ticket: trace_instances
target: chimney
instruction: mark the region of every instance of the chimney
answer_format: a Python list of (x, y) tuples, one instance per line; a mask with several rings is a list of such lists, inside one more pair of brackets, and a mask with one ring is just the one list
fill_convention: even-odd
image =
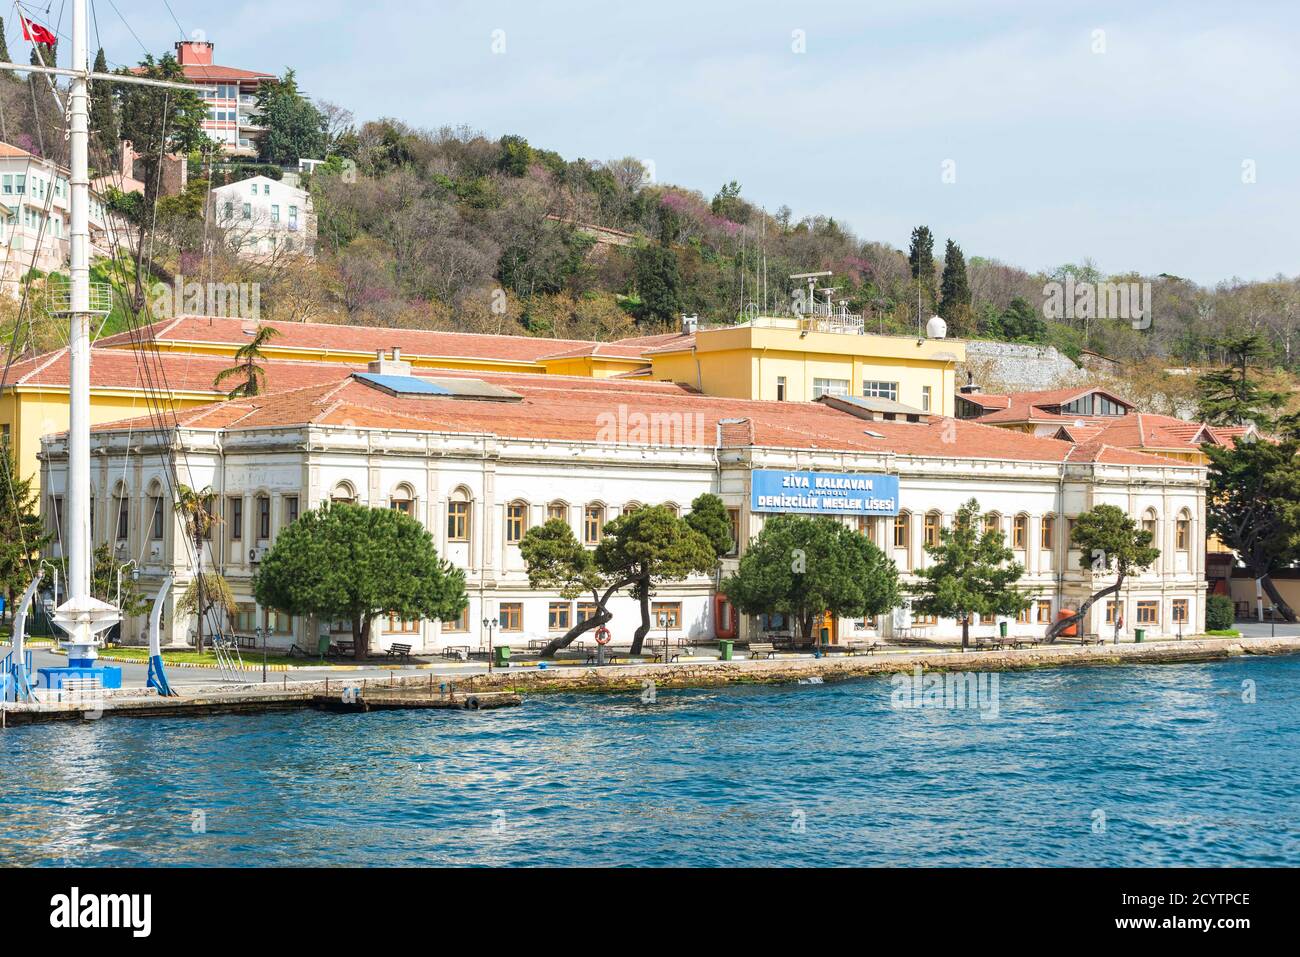
[(401, 351), (399, 347), (392, 347), (392, 358), (388, 358), (384, 349), (376, 350), (376, 359), (368, 363), (368, 371), (373, 374), (395, 376), (410, 376), (412, 372), (410, 363), (401, 360)]
[(689, 316), (683, 314), (681, 322), (681, 331), (683, 335), (692, 335), (697, 331), (698, 325), (698, 314)]
[(183, 66), (190, 65), (213, 65), (213, 44), (209, 42), (191, 40), (175, 42), (176, 57), (179, 64)]

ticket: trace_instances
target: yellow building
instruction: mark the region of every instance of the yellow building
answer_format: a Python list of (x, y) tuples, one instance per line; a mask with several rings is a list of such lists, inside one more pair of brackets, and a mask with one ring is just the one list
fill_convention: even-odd
[(883, 398), (932, 414), (952, 416), (954, 409), (955, 365), (965, 359), (964, 343), (941, 338), (866, 334), (859, 323), (791, 317), (757, 317), (745, 324), (689, 329), (646, 351), (651, 378), (685, 383), (708, 395), (779, 401), (811, 401), (825, 394)]

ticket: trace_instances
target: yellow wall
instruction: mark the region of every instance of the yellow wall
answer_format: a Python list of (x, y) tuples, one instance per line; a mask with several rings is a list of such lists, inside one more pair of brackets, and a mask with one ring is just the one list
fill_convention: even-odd
[[(0, 426), (9, 425), (10, 440), (18, 465), (18, 474), (25, 477), (39, 473), (38, 455), (42, 436), (67, 430), (70, 421), (67, 389), (21, 386), (7, 389), (0, 397)], [(148, 404), (144, 390), (92, 390), (90, 403), (91, 424), (95, 425), (143, 416), (157, 411), (158, 403)], [(185, 409), (211, 403), (218, 396), (208, 393), (182, 393), (173, 396), (170, 408)]]
[(964, 343), (894, 336), (854, 335), (811, 332), (802, 337), (796, 329), (741, 326), (697, 331), (694, 348), (652, 355), (652, 378), (681, 382), (699, 388), (707, 394), (739, 398), (776, 400), (779, 376), (786, 379), (786, 400), (812, 401), (816, 378), (848, 380), (850, 395), (860, 395), (865, 380), (898, 383), (898, 402), (917, 408), (923, 408), (923, 387), (929, 387), (932, 413), (952, 416), (955, 403), (955, 363), (965, 358)]

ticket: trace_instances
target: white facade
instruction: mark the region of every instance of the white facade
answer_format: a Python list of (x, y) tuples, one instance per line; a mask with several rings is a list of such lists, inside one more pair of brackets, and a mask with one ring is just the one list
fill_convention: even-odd
[(283, 182), (260, 175), (212, 189), (212, 214), (215, 222), (224, 232), (228, 243), (241, 257), (264, 260), (280, 255), (315, 255), (316, 223), (309, 193)]
[[(155, 434), (124, 430), (95, 432), (94, 541), (114, 543), (118, 560), (134, 559), (143, 572), (141, 587), (151, 594), (165, 573), (177, 576), (169, 606), (191, 575), (189, 555), (170, 502), (168, 467), (191, 487), (216, 489), (225, 521), (205, 548), (204, 565), (218, 567), (231, 583), (245, 612), (227, 628), (243, 634), (269, 626), (271, 645), (312, 647), (328, 623), (286, 619), (255, 608), (249, 585), (259, 559), (292, 516), (332, 498), (406, 510), (430, 528), (440, 554), (466, 570), (470, 607), (462, 625), (376, 621), (372, 643), (381, 649), (400, 641), (426, 653), (451, 646), (483, 647), (488, 641), (482, 618), (510, 619), (519, 605), (519, 625), (498, 630), (493, 640), (520, 648), (567, 631), (582, 602), (530, 590), (517, 544), (508, 540), (507, 509), (522, 504), (528, 527), (546, 521), (549, 507), (562, 507), (579, 540), (583, 540), (585, 509), (600, 506), (607, 521), (629, 505), (671, 503), (683, 511), (703, 491), (721, 494), (746, 540), (759, 532), (765, 517), (750, 510), (751, 468), (894, 474), (900, 478), (900, 517), (850, 519), (894, 558), (905, 577), (925, 561), (926, 517), (947, 525), (960, 505), (972, 497), (999, 523), (1028, 571), (1021, 584), (1035, 594), (1035, 604), (1023, 621), (1008, 622), (1012, 634), (1041, 634), (1062, 608), (1072, 608), (1114, 577), (1092, 578), (1065, 547), (1068, 519), (1102, 502), (1116, 505), (1142, 520), (1152, 520), (1162, 555), (1155, 569), (1128, 582), (1120, 599), (1126, 637), (1142, 626), (1151, 638), (1204, 630), (1204, 470), (1195, 466), (1036, 462), (752, 448), (674, 448), (542, 439), (520, 440), (473, 434), (314, 426), (229, 430), (181, 429), (184, 454), (160, 447)], [(703, 577), (663, 587), (653, 600), (679, 616), (669, 637), (714, 638), (714, 579)], [(837, 621), (831, 628), (834, 641), (864, 634), (891, 636), (928, 624), (936, 637), (960, 634), (956, 621), (918, 622), (906, 610), (876, 622)], [(53, 502), (65, 488), (66, 454), (61, 436), (45, 439), (41, 474), (43, 510), (52, 529)], [(641, 618), (636, 604), (624, 595), (612, 602), (614, 646), (626, 646)], [(164, 641), (190, 641), (195, 625), (167, 608)], [(1112, 637), (1105, 602), (1093, 607), (1082, 631)], [(753, 618), (739, 622), (741, 640), (784, 625)], [(146, 620), (138, 617), (124, 627), (127, 640), (141, 640)], [(463, 511), (468, 517), (461, 536), (450, 513)], [(997, 622), (982, 622), (971, 633), (988, 635)], [(735, 568), (737, 557), (724, 559), (724, 573)]]

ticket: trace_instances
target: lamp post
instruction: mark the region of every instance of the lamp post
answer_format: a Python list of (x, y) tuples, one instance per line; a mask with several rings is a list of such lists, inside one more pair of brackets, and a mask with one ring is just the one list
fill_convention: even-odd
[(664, 663), (667, 664), (669, 660), (669, 637), (670, 615), (666, 612), (661, 611), (658, 616), (659, 624), (664, 630)]
[(488, 673), (491, 674), (493, 669), (493, 656), (494, 652), (493, 637), (493, 631), (498, 625), (498, 619), (485, 617), (482, 621), (483, 627), (487, 629), (488, 635), (488, 652), (487, 663)]

